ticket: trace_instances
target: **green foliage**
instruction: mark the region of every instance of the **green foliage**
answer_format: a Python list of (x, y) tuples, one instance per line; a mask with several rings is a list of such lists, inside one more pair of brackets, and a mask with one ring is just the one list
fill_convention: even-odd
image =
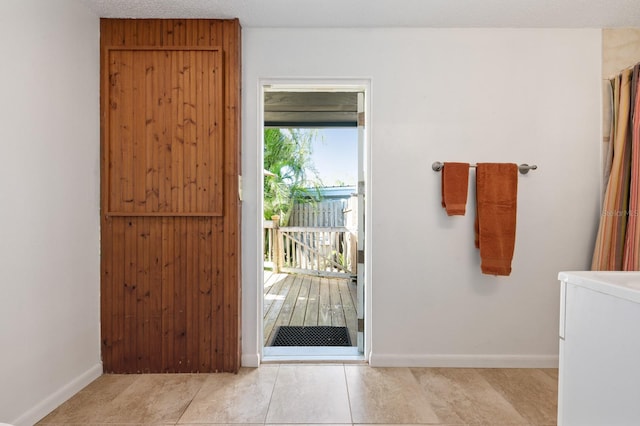
[(287, 129), (269, 128), (264, 130), (264, 169), (268, 172), (264, 176), (264, 218), (270, 220), (273, 215), (280, 215), (281, 225), (287, 225), (292, 207), (296, 201), (312, 202), (319, 200), (319, 193), (318, 189), (321, 184), (311, 158), (312, 152), (312, 142), (317, 135), (316, 131), (297, 129)]

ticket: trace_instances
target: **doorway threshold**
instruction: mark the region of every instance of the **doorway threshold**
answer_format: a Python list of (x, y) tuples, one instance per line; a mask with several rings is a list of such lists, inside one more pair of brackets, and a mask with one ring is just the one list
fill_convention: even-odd
[(284, 363), (291, 362), (302, 363), (306, 362), (323, 363), (367, 363), (363, 354), (359, 352), (357, 347), (314, 346), (279, 346), (277, 347), (264, 347), (263, 352), (262, 363)]

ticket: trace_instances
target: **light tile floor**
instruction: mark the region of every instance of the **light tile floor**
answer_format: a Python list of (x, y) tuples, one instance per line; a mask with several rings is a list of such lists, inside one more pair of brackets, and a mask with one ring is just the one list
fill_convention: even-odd
[(472, 369), (450, 368), (375, 368), (364, 365), (320, 364), (281, 364), (242, 369), (238, 374), (103, 375), (43, 419), (39, 425), (132, 425), (141, 424), (174, 425), (276, 425), (280, 424), (365, 425), (419, 424), (444, 425), (555, 425), (557, 409), (557, 369)]

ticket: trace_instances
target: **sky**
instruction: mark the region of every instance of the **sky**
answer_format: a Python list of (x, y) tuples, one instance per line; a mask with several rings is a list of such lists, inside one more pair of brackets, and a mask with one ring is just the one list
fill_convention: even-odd
[(316, 169), (325, 186), (339, 186), (339, 181), (347, 185), (356, 185), (357, 181), (357, 166), (358, 162), (357, 153), (357, 145), (358, 137), (357, 128), (332, 128), (328, 129), (318, 129), (318, 136), (314, 142), (313, 149), (312, 159)]

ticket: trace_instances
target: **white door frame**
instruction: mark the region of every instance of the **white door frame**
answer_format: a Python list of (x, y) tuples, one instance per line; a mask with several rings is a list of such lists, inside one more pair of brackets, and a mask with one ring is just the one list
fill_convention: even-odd
[[(262, 78), (258, 80), (257, 140), (261, 143), (257, 144), (258, 176), (262, 177), (264, 160), (263, 156), (264, 142), (263, 138), (264, 122), (264, 96), (265, 88), (273, 89), (310, 91), (314, 89), (328, 91), (332, 90), (361, 92), (365, 92), (364, 107), (365, 113), (363, 167), (365, 186), (365, 215), (364, 232), (366, 237), (364, 248), (365, 253), (364, 284), (364, 341), (362, 354), (359, 358), (368, 362), (370, 357), (372, 340), (371, 335), (372, 314), (371, 291), (372, 286), (371, 265), (371, 222), (372, 202), (371, 189), (371, 79), (341, 78), (336, 79), (302, 78)], [(264, 279), (262, 254), (263, 250), (263, 244), (262, 231), (256, 234), (258, 253), (258, 289), (255, 308), (258, 315), (258, 327), (257, 334), (259, 345), (258, 351), (260, 360), (264, 362), (264, 347), (262, 343), (264, 338), (263, 309), (263, 285)], [(257, 193), (256, 205), (259, 225), (258, 229), (262, 230), (263, 193), (264, 185), (260, 184)], [(328, 356), (321, 359), (332, 358), (337, 362), (345, 360), (338, 356)], [(312, 360), (317, 360), (312, 357), (300, 357), (299, 361)]]

